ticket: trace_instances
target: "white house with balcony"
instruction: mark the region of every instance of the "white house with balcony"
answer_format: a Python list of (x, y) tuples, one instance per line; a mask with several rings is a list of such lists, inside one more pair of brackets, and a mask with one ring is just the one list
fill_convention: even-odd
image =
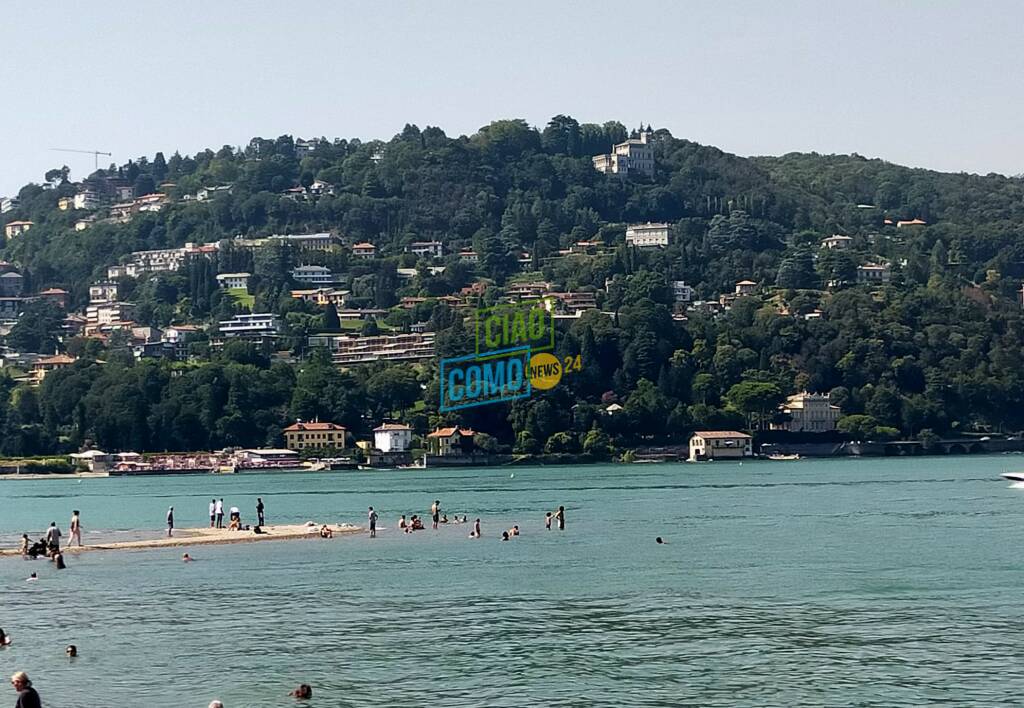
[(352, 248), (352, 256), (357, 259), (366, 260), (376, 258), (377, 250), (374, 244), (367, 242), (361, 242), (353, 245)]
[(684, 281), (672, 281), (672, 285), (674, 301), (678, 303), (687, 303), (692, 301), (695, 295), (695, 291), (693, 287), (689, 285)]
[(383, 452), (405, 452), (410, 448), (412, 440), (412, 429), (409, 425), (394, 423), (384, 423), (374, 429), (374, 447)]
[(805, 391), (788, 397), (786, 401), (780, 405), (779, 410), (783, 415), (783, 420), (779, 422), (770, 424), (773, 430), (785, 430), (791, 432), (809, 432), (820, 433), (834, 431), (841, 414), (840, 407), (831, 404), (829, 394), (809, 393)]
[(443, 243), (435, 240), (429, 241), (418, 241), (414, 242), (409, 245), (409, 252), (422, 257), (435, 258), (439, 258), (443, 257)]
[(836, 234), (822, 240), (821, 245), (822, 248), (833, 250), (847, 250), (852, 244), (854, 238), (844, 235)]
[(227, 273), (219, 274), (215, 277), (221, 289), (247, 289), (248, 285), (248, 281), (251, 276), (250, 273), (241, 272), (237, 273)]
[(884, 284), (890, 282), (891, 278), (891, 269), (888, 264), (868, 263), (857, 267), (857, 282), (860, 284)]
[(89, 287), (90, 303), (102, 303), (113, 302), (117, 300), (119, 292), (119, 285), (115, 282), (98, 282)]
[(102, 199), (99, 193), (91, 190), (85, 190), (75, 195), (73, 201), (73, 207), (77, 210), (91, 210), (98, 209), (102, 204)]
[(626, 240), (627, 244), (642, 248), (653, 248), (669, 246), (669, 225), (665, 223), (654, 223), (648, 222), (644, 224), (629, 225), (626, 230)]
[(331, 284), (335, 282), (334, 276), (330, 268), (318, 265), (299, 265), (292, 269), (291, 274), (294, 281), (318, 285)]
[(237, 314), (229, 320), (219, 322), (220, 333), (226, 338), (259, 338), (276, 336), (281, 328), (281, 321), (277, 314), (270, 313)]

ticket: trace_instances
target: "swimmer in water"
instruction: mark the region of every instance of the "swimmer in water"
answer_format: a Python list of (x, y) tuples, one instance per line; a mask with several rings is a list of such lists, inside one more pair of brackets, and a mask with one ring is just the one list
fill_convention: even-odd
[(38, 579), (36, 572), (32, 572), (28, 578), (27, 577), (26, 581), (37, 581)]
[(508, 530), (507, 534), (511, 537), (519, 536), (520, 534), (518, 525), (514, 525), (511, 529)]
[(510, 535), (508, 531), (503, 531), (502, 534), (502, 541), (508, 541), (510, 537)]
[(658, 544), (662, 544), (667, 543), (661, 538), (663, 537), (657, 537), (656, 539), (656, 543)]
[(479, 539), (481, 536), (481, 531), (480, 520), (481, 519), (477, 518), (474, 523), (474, 529), (471, 533), (469, 537), (471, 538), (475, 538)]
[(12, 641), (9, 635), (6, 634), (2, 628), (0, 628), (0, 647), (2, 647), (10, 645)]
[(189, 553), (184, 553), (182, 557), (182, 561), (187, 563), (193, 561), (193, 559), (190, 555)]
[(546, 530), (550, 530), (553, 516), (551, 512), (547, 512), (545, 518), (545, 526)]
[(76, 645), (71, 644), (67, 646), (65, 652), (67, 657), (72, 658), (77, 657), (78, 654)]
[(301, 684), (299, 687), (292, 691), (289, 695), (298, 699), (308, 699), (312, 698), (312, 690), (310, 685), (306, 684)]

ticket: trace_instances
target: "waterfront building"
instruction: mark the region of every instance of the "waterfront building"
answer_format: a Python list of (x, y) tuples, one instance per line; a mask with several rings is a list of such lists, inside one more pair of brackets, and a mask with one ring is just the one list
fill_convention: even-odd
[(474, 433), (472, 429), (456, 427), (437, 428), (433, 433), (427, 434), (428, 454), (435, 456), (447, 457), (460, 456), (472, 454), (474, 448), (473, 439)]
[(299, 421), (283, 429), (287, 447), (291, 450), (299, 451), (309, 449), (341, 449), (345, 447), (346, 441), (346, 427), (328, 422), (305, 422)]
[(407, 452), (412, 440), (412, 429), (409, 425), (394, 423), (383, 423), (374, 429), (374, 448), (383, 452)]
[(751, 436), (737, 431), (695, 431), (689, 442), (689, 457), (691, 461), (720, 459), (736, 459), (746, 457), (751, 457), (753, 453)]
[(829, 394), (809, 393), (805, 391), (788, 397), (786, 401), (778, 407), (784, 418), (781, 422), (771, 424), (771, 430), (786, 430), (792, 432), (830, 432), (836, 430), (836, 424), (841, 415), (840, 407), (831, 404)]

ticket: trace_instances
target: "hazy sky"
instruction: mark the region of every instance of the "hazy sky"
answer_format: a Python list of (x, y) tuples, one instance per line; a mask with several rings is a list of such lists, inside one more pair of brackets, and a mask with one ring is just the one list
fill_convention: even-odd
[(440, 126), (450, 135), (469, 134), (495, 118), (521, 117), (540, 127), (553, 115), (564, 112), (583, 122), (621, 121), (631, 127), (644, 120), (684, 137), (744, 155), (806, 151), (858, 153), (906, 164), (954, 171), (1024, 173), (1021, 54), (1024, 2), (822, 2), (613, 2), (384, 0), (288, 3), (263, 1), (32, 3), (0, 0), (0, 196), (64, 163), (78, 179), (92, 170), (93, 157), (49, 151), (54, 147), (109, 150), (118, 164), (137, 156), (246, 143), (252, 136), (391, 138), (406, 122)]

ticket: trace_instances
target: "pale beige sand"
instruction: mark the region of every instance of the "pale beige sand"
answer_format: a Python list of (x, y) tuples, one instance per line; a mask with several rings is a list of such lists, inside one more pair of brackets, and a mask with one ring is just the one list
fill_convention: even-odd
[[(231, 531), (227, 529), (202, 528), (182, 529), (175, 529), (173, 538), (164, 537), (156, 539), (107, 543), (62, 548), (61, 553), (70, 554), (89, 551), (112, 550), (132, 550), (250, 542), (280, 540), (308, 539), (320, 541), (329, 539), (321, 539), (318, 532), (320, 524), (315, 527), (296, 525), (270, 526), (262, 528), (266, 533), (256, 535), (250, 531)], [(362, 533), (364, 529), (357, 527), (327, 524), (335, 535)], [(0, 556), (20, 556), (20, 551), (16, 549), (0, 550)]]
[(69, 480), (78, 480), (92, 478), (108, 477), (110, 475), (105, 472), (81, 472), (77, 473), (33, 473), (11, 474), (4, 474), (0, 475), (0, 480), (58, 480), (62, 479)]

